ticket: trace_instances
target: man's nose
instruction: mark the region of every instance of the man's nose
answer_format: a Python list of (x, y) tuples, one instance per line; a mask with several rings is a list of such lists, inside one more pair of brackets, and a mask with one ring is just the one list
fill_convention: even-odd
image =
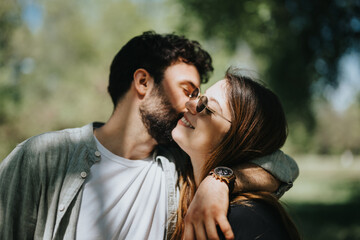
[(192, 114), (194, 115), (197, 114), (196, 108), (197, 102), (198, 100), (196, 99), (194, 100), (190, 100), (187, 102), (185, 104), (186, 109)]

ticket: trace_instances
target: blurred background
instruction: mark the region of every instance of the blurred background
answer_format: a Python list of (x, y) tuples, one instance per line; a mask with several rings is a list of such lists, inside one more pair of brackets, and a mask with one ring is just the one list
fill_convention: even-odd
[(105, 0), (101, 1), (91, 0), (0, 0), (0, 162), (20, 142), (32, 136), (48, 131), (81, 126), (93, 121), (106, 121), (112, 112), (112, 104), (106, 90), (110, 64), (117, 51), (131, 38), (148, 30), (164, 33), (173, 32), (198, 40), (213, 57), (215, 70), (210, 82), (202, 86), (203, 90), (216, 81), (222, 78), (228, 66), (233, 65), (246, 69), (249, 74), (263, 80), (281, 99), (288, 117), (290, 134), (284, 150), (297, 160), (301, 173), (294, 186), (282, 199), (305, 239), (360, 239), (360, 26), (360, 0), (240, 0), (236, 1), (224, 0)]

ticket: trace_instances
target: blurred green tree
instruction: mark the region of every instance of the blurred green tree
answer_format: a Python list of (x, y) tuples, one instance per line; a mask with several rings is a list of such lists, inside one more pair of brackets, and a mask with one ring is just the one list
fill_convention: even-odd
[[(13, 50), (10, 45), (15, 31), (21, 24), (20, 10), (20, 6), (16, 4), (16, 2), (9, 0), (5, 0), (0, 2), (0, 27), (1, 31), (0, 36), (0, 125), (5, 123), (9, 117), (9, 106), (15, 105), (19, 103), (20, 96), (19, 91), (16, 84), (17, 70), (19, 70), (19, 65), (11, 71), (9, 71), (8, 67), (14, 58)], [(12, 78), (10, 79), (10, 75)]]
[(312, 150), (321, 154), (340, 154), (349, 149), (353, 154), (358, 155), (360, 154), (360, 101), (356, 101), (348, 107), (349, 108), (341, 112), (334, 110), (329, 103), (323, 102), (318, 104), (317, 108), (317, 121), (320, 123), (315, 132), (313, 144), (314, 148)]
[(196, 0), (178, 0), (183, 5), (188, 16), (193, 16), (184, 18), (180, 26), (181, 31), (191, 31), (196, 21), (201, 22), (198, 26), (205, 38), (222, 38), (230, 51), (234, 51), (239, 44), (245, 41), (259, 59), (259, 70), (264, 79), (281, 98), (288, 116), (288, 120), (292, 123), (297, 122), (309, 130), (313, 130), (315, 126), (314, 116), (311, 106), (313, 91), (321, 91), (325, 85), (337, 86), (338, 61), (341, 56), (347, 52), (360, 50), (360, 0), (335, 1), (321, 0), (316, 1), (306, 0), (249, 0), (245, 1), (217, 0), (200, 1)]
[(0, 161), (18, 143), (29, 137), (43, 132), (82, 125), (92, 121), (105, 121), (112, 112), (112, 103), (106, 92), (107, 81), (110, 63), (118, 50), (132, 37), (150, 29), (152, 25), (152, 19), (148, 14), (144, 14), (139, 7), (140, 3), (128, 0), (99, 2), (94, 0), (80, 0), (75, 2), (71, 0), (61, 0), (47, 1), (43, 0), (27, 1), (4, 0), (0, 2), (0, 127)]

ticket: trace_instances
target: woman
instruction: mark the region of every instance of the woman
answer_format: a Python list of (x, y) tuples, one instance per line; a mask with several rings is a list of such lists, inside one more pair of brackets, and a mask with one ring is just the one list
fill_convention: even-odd
[[(282, 147), (287, 137), (287, 124), (281, 104), (275, 94), (258, 83), (242, 75), (235, 69), (229, 69), (224, 80), (219, 81), (207, 90), (205, 95), (196, 100), (190, 100), (186, 105), (187, 111), (172, 132), (173, 139), (190, 157), (193, 171), (188, 171), (180, 177), (181, 193), (177, 219), (176, 231), (172, 234), (173, 239), (180, 239), (184, 230), (184, 218), (188, 207), (194, 195), (196, 188), (209, 172), (217, 166), (224, 166), (231, 167), (247, 162), (251, 159), (269, 154)], [(269, 193), (261, 192), (254, 193), (243, 193), (230, 196), (231, 205), (228, 217), (235, 235), (235, 239), (300, 239), (295, 226), (277, 199)]]

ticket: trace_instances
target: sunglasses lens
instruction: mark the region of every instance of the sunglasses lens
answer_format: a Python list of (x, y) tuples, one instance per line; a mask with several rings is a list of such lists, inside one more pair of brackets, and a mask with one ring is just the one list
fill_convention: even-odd
[(197, 88), (189, 95), (190, 99), (193, 99), (198, 97), (200, 92), (199, 88)]
[(207, 97), (205, 96), (201, 96), (198, 101), (196, 108), (196, 111), (199, 113), (204, 110), (205, 106), (207, 102)]

